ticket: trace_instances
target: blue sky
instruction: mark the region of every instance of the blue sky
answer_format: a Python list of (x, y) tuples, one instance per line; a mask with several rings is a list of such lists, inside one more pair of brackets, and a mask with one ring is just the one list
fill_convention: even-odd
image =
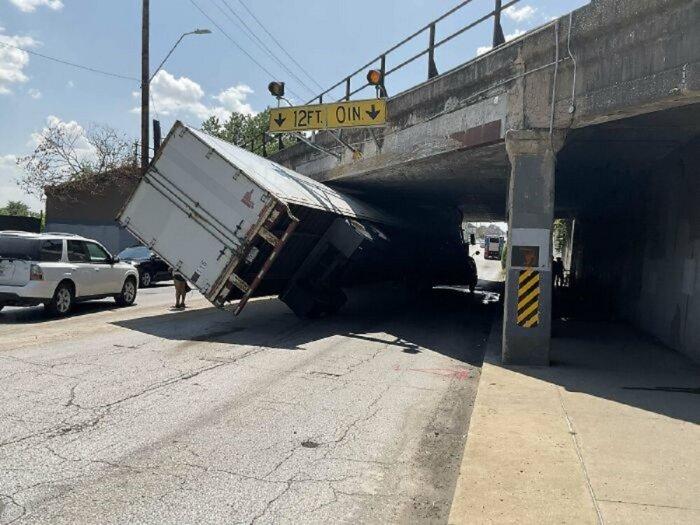
[[(294, 102), (304, 102), (320, 91), (284, 54), (244, 9), (244, 3), (324, 90), (384, 50), (460, 2), (452, 0), (151, 0), (151, 65), (153, 70), (182, 33), (198, 28), (212, 29), (212, 34), (185, 38), (152, 84), (155, 106), (165, 134), (176, 117), (197, 126), (210, 114), (226, 115), (231, 110), (258, 112), (273, 102), (266, 89), (271, 76), (250, 60), (192, 5), (194, 1), (226, 32), (276, 78), (285, 80)], [(94, 123), (107, 124), (136, 139), (139, 131), (137, 82), (98, 75), (0, 46), (0, 207), (11, 199), (22, 199), (38, 210), (43, 206), (39, 200), (22, 194), (13, 179), (19, 175), (13, 159), (33, 150), (33, 135), (41, 132), (49, 118), (78, 130)], [(0, 41), (51, 56), (132, 77), (140, 76), (140, 0), (0, 0)], [(589, 0), (524, 0), (502, 21), (506, 35), (514, 36), (585, 4)], [(492, 24), (483, 23), (440, 48), (435, 57), (441, 72), (475, 57), (479, 48), (490, 43)], [(493, 9), (493, 0), (476, 0), (437, 26), (437, 40)], [(390, 96), (426, 79), (426, 59), (421, 59), (386, 80)], [(313, 91), (303, 86), (247, 37), (234, 13)], [(427, 35), (388, 59), (388, 68), (426, 45)]]

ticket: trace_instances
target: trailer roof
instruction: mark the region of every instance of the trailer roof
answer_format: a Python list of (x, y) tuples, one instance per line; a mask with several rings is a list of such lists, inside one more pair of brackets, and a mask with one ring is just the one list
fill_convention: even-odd
[(180, 126), (185, 128), (202, 142), (217, 152), (225, 160), (282, 202), (310, 207), (349, 217), (366, 219), (383, 223), (395, 223), (396, 219), (372, 206), (359, 201), (352, 197), (342, 194), (327, 186), (270, 160), (177, 121), (171, 133)]

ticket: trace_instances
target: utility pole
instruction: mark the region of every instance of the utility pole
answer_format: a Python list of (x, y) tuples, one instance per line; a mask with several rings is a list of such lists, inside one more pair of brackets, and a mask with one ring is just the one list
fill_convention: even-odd
[(142, 36), (141, 73), (141, 167), (144, 173), (147, 168), (149, 161), (149, 145), (150, 141), (149, 132), (149, 86), (150, 82), (149, 65), (149, 0), (142, 0)]

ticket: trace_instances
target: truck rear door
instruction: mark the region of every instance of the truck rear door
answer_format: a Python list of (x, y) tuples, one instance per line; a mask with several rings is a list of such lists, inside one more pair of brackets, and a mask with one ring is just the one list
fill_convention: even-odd
[(274, 205), (273, 198), (184, 127), (176, 125), (151, 166), (118, 218), (119, 222), (170, 265), (182, 274), (209, 299), (213, 300), (222, 283), (220, 278), (232, 259), (240, 255), (246, 243), (246, 237), (266, 216)]

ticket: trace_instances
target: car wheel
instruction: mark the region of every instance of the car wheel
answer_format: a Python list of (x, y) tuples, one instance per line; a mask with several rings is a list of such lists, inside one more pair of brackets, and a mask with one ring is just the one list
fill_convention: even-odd
[(150, 272), (146, 271), (141, 274), (140, 281), (141, 287), (146, 288), (151, 286), (153, 280), (152, 276)]
[(51, 315), (58, 316), (64, 316), (68, 314), (73, 306), (74, 298), (74, 293), (72, 287), (67, 283), (60, 283), (56, 289), (52, 299), (46, 305), (47, 310)]
[(114, 297), (116, 302), (119, 306), (129, 306), (133, 304), (135, 300), (137, 292), (137, 288), (136, 281), (133, 277), (128, 277), (125, 281), (120, 294)]

